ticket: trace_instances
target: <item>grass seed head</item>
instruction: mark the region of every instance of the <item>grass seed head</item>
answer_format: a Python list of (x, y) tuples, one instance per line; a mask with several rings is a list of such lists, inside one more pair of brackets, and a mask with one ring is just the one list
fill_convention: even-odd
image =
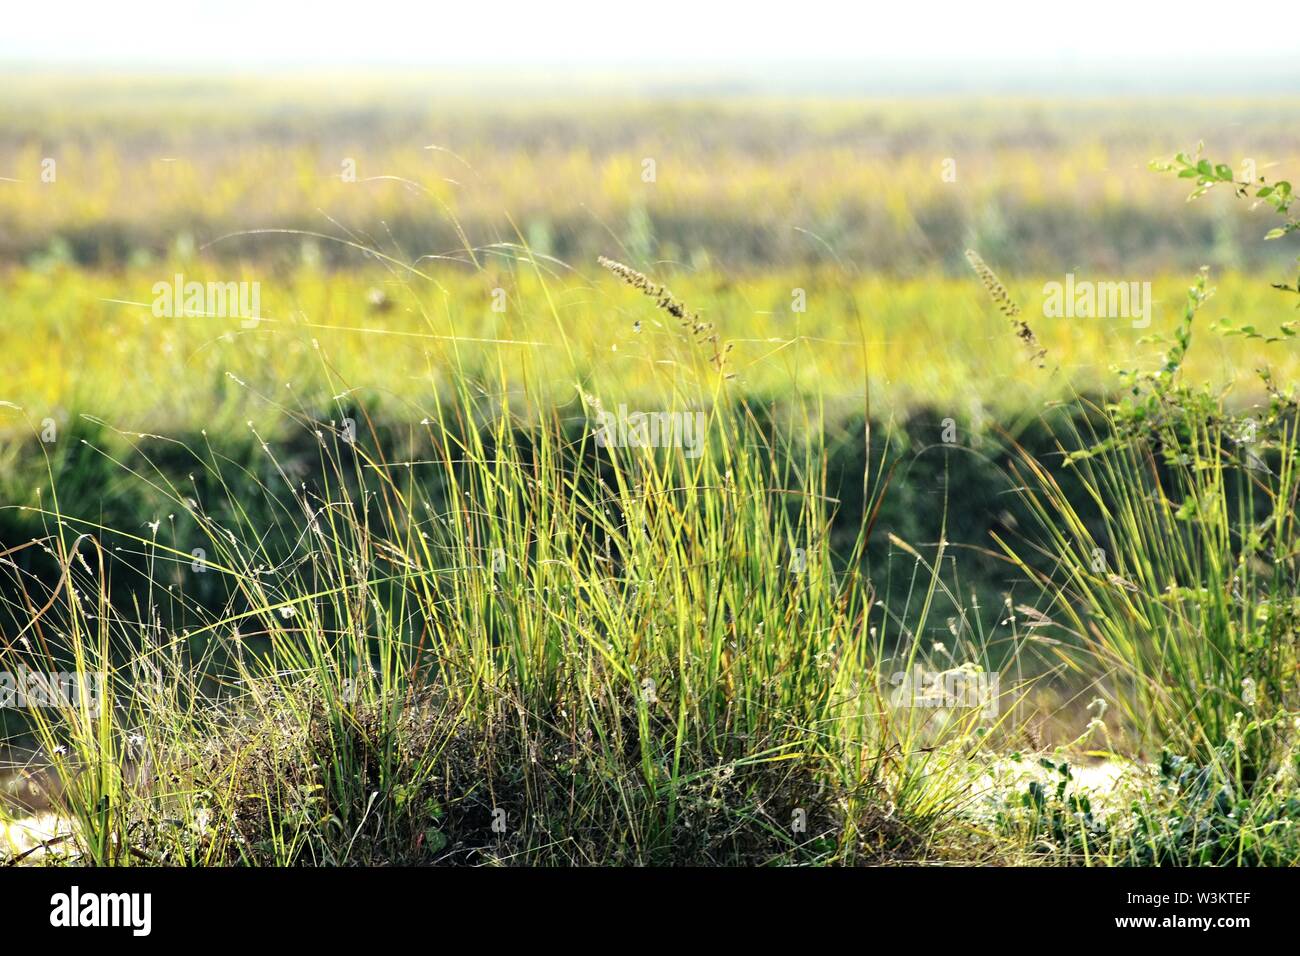
[(1000, 311), (1010, 319), (1018, 337), (1033, 352), (1032, 359), (1039, 368), (1044, 367), (1046, 351), (1040, 347), (1033, 331), (1021, 316), (1020, 310), (999, 278), (975, 251), (968, 249), (965, 254), (973, 269)]
[(656, 306), (678, 321), (683, 330), (690, 332), (697, 342), (711, 346), (710, 362), (721, 372), (724, 368), (726, 355), (731, 349), (731, 344), (721, 347), (712, 323), (703, 322), (681, 302), (664, 286), (654, 282), (644, 274), (622, 263), (600, 255), (597, 263), (611, 272), (627, 284), (655, 301)]

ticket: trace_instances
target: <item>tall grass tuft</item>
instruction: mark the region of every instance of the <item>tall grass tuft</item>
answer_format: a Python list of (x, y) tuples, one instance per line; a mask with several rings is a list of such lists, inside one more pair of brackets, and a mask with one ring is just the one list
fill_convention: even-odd
[[(58, 583), (14, 569), (10, 591), (39, 613), (0, 657), (49, 670), (66, 663), (105, 675), (110, 701), (97, 716), (68, 708), (37, 711), (31, 730), (62, 786), (54, 801), (75, 824), (76, 854), (97, 863), (676, 862), (845, 862), (926, 858), (943, 852), (944, 828), (968, 799), (966, 763), (993, 728), (977, 707), (898, 707), (890, 678), (932, 658), (924, 641), (944, 557), (921, 569), (925, 602), (908, 623), (880, 608), (863, 559), (877, 509), (868, 506), (847, 549), (833, 550), (829, 531), (839, 503), (828, 485), (820, 419), (807, 431), (774, 423), (728, 395), (715, 336), (706, 363), (665, 362), (660, 414), (701, 414), (707, 425), (701, 444), (598, 441), (597, 413), (620, 402), (575, 386), (577, 419), (536, 402), (537, 366), (518, 378), (462, 367), (453, 342), (443, 356), (451, 372), (400, 432), (382, 431), (366, 416), (364, 394), (321, 365), (339, 397), (327, 412), (269, 403), (298, 428), (299, 437), (258, 441), (260, 461), (236, 465), (216, 450), (138, 436), (121, 467), (154, 488), (168, 517), (132, 533), (41, 507), (49, 532), (35, 543), (60, 570)], [(116, 606), (112, 578), (124, 552), (147, 561), (131, 608)], [(701, 324), (681, 305), (678, 341), (664, 347), (699, 352)], [(663, 304), (674, 299), (641, 274), (611, 263), (611, 270)], [(971, 645), (970, 669), (985, 666), (983, 648)]]

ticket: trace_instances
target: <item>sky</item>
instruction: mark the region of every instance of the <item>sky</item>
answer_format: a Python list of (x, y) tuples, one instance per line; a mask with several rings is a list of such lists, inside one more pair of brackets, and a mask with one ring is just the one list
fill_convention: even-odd
[(524, 67), (665, 69), (677, 65), (778, 73), (782, 64), (870, 66), (881, 68), (904, 60), (941, 71), (959, 62), (996, 70), (1020, 62), (1061, 69), (1104, 69), (1104, 61), (1120, 61), (1128, 68), (1197, 69), (1196, 61), (1210, 56), (1241, 61), (1285, 57), (1300, 61), (1294, 4), (1288, 0), (1250, 0), (1240, 5), (1208, 0), (1091, 0), (1087, 3), (1046, 0), (922, 0), (881, 3), (870, 0), (614, 0), (600, 4), (586, 0), (200, 0), (60, 0), (56, 3), (14, 2), (0, 10), (0, 63), (58, 67), (84, 66), (214, 70), (401, 67), (406, 68)]

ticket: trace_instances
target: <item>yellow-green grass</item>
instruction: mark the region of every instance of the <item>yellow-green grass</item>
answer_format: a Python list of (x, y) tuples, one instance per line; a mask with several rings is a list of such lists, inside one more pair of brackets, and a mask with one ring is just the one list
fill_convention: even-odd
[[(1228, 200), (1185, 207), (1182, 192), (1148, 173), (1147, 162), (1202, 139), (1235, 168), (1248, 160), (1271, 179), (1296, 178), (1294, 143), (1286, 134), (1300, 111), (1295, 98), (1091, 100), (779, 97), (761, 96), (643, 98), (613, 86), (600, 95), (500, 96), (427, 78), (241, 83), (199, 79), (180, 87), (154, 79), (5, 76), (6, 101), (0, 108), (0, 252), (26, 258), (62, 239), (71, 242), (80, 261), (119, 262), (248, 229), (291, 227), (337, 232), (334, 222), (384, 241), (399, 240), (412, 256), (451, 251), (461, 243), (451, 222), (459, 222), (475, 245), (516, 238), (516, 225), (538, 251), (569, 257), (619, 253), (639, 267), (654, 259), (767, 267), (834, 260), (911, 275), (960, 267), (961, 248), (969, 242), (1003, 245), (1041, 270), (1082, 264), (1121, 269), (1136, 258), (1191, 267), (1213, 248), (1225, 261), (1275, 252), (1253, 243), (1261, 215)], [(266, 249), (227, 241), (216, 252), (255, 258)]]
[[(609, 276), (562, 271), (540, 279), (528, 265), (474, 272), (434, 267), (423, 276), (367, 270), (327, 273), (306, 269), (279, 275), (178, 263), (123, 272), (13, 271), (0, 280), (0, 309), (8, 331), (0, 362), (0, 400), (19, 406), (31, 423), (89, 413), (119, 427), (170, 432), (255, 420), (269, 426), (283, 417), (263, 399), (318, 408), (347, 387), (397, 421), (424, 416), (437, 389), (465, 370), (492, 371), (494, 379), (522, 383), (529, 368), (545, 393), (527, 395), (534, 407), (560, 407), (580, 416), (579, 385), (610, 403), (658, 409), (666, 390), (698, 361), (660, 314)], [(669, 286), (733, 347), (727, 358), (727, 393), (774, 399), (818, 395), (833, 409), (862, 411), (868, 387), (873, 415), (886, 418), (926, 406), (961, 420), (992, 421), (1038, 411), (1047, 400), (1114, 384), (1110, 367), (1151, 367), (1162, 349), (1150, 336), (1171, 331), (1188, 279), (1169, 275), (1153, 283), (1154, 316), (1149, 329), (1134, 329), (1130, 320), (1043, 318), (1042, 278), (1010, 281), (1010, 289), (1048, 356), (1040, 370), (974, 279), (844, 279), (828, 270), (732, 280), (717, 274), (671, 274)], [(260, 281), (262, 321), (250, 329), (237, 317), (153, 316), (153, 285), (179, 273), (194, 281)], [(1256, 368), (1267, 363), (1281, 382), (1295, 379), (1300, 361), (1293, 345), (1227, 337), (1212, 348), (1194, 349), (1187, 372), (1193, 381), (1242, 382), (1242, 401), (1251, 395)], [(1285, 301), (1256, 276), (1227, 274), (1199, 320), (1205, 326), (1222, 317), (1270, 332), (1291, 316)], [(22, 415), (9, 408), (0, 427), (9, 436), (28, 430)], [(493, 289), (504, 289), (504, 312), (493, 311)], [(795, 289), (805, 292), (806, 312), (794, 311)]]

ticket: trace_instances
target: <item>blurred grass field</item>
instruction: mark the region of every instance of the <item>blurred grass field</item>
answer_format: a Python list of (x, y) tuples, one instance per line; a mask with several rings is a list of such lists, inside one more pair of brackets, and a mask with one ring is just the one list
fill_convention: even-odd
[[(603, 93), (468, 84), (464, 79), (321, 77), (289, 81), (31, 74), (7, 75), (0, 126), (0, 252), (13, 264), (50, 252), (83, 264), (141, 263), (198, 246), (215, 259), (292, 262), (299, 249), (254, 237), (215, 239), (245, 230), (294, 228), (365, 237), (409, 257), (465, 254), (465, 247), (526, 240), (534, 251), (582, 266), (601, 254), (618, 254), (642, 268), (657, 260), (728, 273), (841, 262), (848, 269), (916, 276), (963, 272), (962, 251), (970, 245), (1009, 271), (1136, 270), (1144, 274), (1194, 269), (1212, 256), (1220, 267), (1271, 266), (1285, 255), (1256, 242), (1258, 217), (1224, 197), (1186, 208), (1182, 195), (1150, 177), (1146, 163), (1204, 138), (1217, 154), (1277, 178), (1295, 177), (1294, 130), (1300, 101), (1285, 97), (1097, 99), (784, 97), (696, 92), (686, 77), (674, 88), (641, 90), (614, 83)], [(355, 264), (344, 248), (323, 247), (329, 263)], [(56, 160), (57, 180), (42, 181), (44, 159)]]
[[(0, 279), (0, 307), (14, 331), (0, 358), (0, 399), (21, 408), (32, 422), (52, 418), (61, 426), (83, 413), (128, 430), (191, 431), (253, 421), (274, 430), (281, 400), (320, 408), (345, 389), (394, 424), (420, 419), (435, 390), (453, 374), (485, 371), (521, 385), (527, 368), (565, 370), (542, 378), (548, 391), (526, 397), (533, 408), (575, 406), (581, 386), (636, 404), (657, 401), (681, 370), (672, 330), (646, 314), (634, 295), (604, 278), (565, 270), (548, 276), (516, 263), (478, 273), (450, 269), (428, 279), (370, 269), (329, 271), (301, 268), (262, 282), (262, 317), (252, 329), (237, 317), (153, 316), (151, 287), (160, 274), (204, 281), (208, 268), (180, 263), (110, 272), (64, 266), (12, 272)], [(1042, 280), (1024, 279), (1010, 284), (1048, 355), (1038, 369), (974, 279), (855, 277), (823, 269), (734, 279), (713, 273), (676, 274), (669, 285), (730, 343), (730, 392), (782, 402), (818, 398), (843, 415), (870, 407), (883, 418), (927, 407), (969, 422), (1005, 423), (1052, 400), (1115, 387), (1114, 367), (1145, 367), (1160, 357), (1162, 345), (1152, 337), (1171, 331), (1188, 279), (1169, 275), (1154, 283), (1151, 327), (1138, 329), (1127, 319), (1033, 318), (1032, 303), (1042, 303)], [(1296, 377), (1296, 349), (1238, 337), (1191, 357), (1188, 373), (1198, 381), (1240, 385), (1240, 402), (1255, 396), (1255, 369), (1266, 363), (1282, 381)], [(1257, 275), (1230, 273), (1218, 277), (1208, 315), (1274, 332), (1292, 313)], [(14, 440), (30, 432), (16, 408), (0, 415), (0, 433)], [(504, 311), (493, 311), (493, 289), (504, 289)], [(807, 311), (795, 311), (792, 292), (802, 289)]]
[[(316, 406), (343, 387), (370, 390), (399, 422), (449, 367), (518, 369), (572, 350), (540, 403), (573, 403), (579, 381), (609, 385), (631, 402), (653, 393), (673, 373), (660, 328), (639, 329), (634, 298), (597, 273), (595, 257), (611, 254), (665, 281), (733, 346), (733, 390), (768, 400), (811, 394), (886, 417), (925, 405), (971, 421), (1007, 420), (1052, 398), (1107, 386), (1112, 365), (1136, 365), (1160, 353), (1145, 337), (1172, 328), (1187, 282), (1202, 263), (1214, 268), (1215, 312), (1266, 330), (1289, 317), (1258, 280), (1287, 266), (1281, 244), (1260, 243), (1265, 213), (1216, 195), (1197, 205), (1147, 171), (1147, 161), (1205, 137), (1218, 153), (1278, 178), (1294, 171), (1298, 100), (1281, 98), (1105, 100), (785, 98), (695, 93), (690, 83), (651, 95), (612, 81), (604, 94), (472, 85), (463, 78), (325, 76), (262, 82), (206, 78), (118, 77), (11, 73), (0, 119), (0, 299), (8, 346), (0, 356), (0, 396), (37, 421), (89, 414), (125, 428), (157, 431), (263, 418), (247, 390), (284, 390)], [(1121, 320), (1041, 319), (1042, 285), (1069, 271), (1095, 280), (1153, 281), (1154, 323), (1143, 331)], [(220, 317), (153, 318), (151, 286), (179, 274), (193, 281), (258, 281), (265, 320), (252, 330)], [(1047, 375), (1025, 364), (961, 257), (975, 247), (1008, 283), (1048, 352)], [(1246, 378), (1265, 360), (1284, 378), (1294, 372), (1295, 351), (1241, 340), (1192, 362), (1194, 376), (1223, 383)], [(0, 433), (14, 437), (20, 415), (3, 415)]]

